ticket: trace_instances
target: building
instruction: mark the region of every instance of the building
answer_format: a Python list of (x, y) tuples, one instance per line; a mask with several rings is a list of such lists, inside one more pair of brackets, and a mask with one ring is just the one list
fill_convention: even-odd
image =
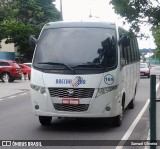
[(0, 59), (13, 60), (15, 59), (15, 48), (13, 43), (9, 44), (5, 44), (5, 40), (4, 38), (1, 42), (0, 55)]

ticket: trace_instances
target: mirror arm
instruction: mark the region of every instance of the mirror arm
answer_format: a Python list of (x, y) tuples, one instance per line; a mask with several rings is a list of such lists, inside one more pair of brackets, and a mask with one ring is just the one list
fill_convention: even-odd
[(34, 49), (38, 42), (38, 38), (37, 40), (34, 35), (31, 35), (29, 39), (29, 43), (31, 48)]

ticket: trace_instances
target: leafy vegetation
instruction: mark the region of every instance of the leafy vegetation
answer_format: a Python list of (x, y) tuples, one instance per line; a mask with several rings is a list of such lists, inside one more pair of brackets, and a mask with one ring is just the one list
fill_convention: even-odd
[(155, 42), (157, 46), (157, 50), (156, 53), (159, 58), (160, 58), (160, 16), (159, 18), (160, 10), (160, 4), (159, 0), (110, 0), (110, 2), (113, 6), (113, 8), (117, 14), (118, 14), (125, 19), (125, 24), (126, 22), (130, 24), (131, 24), (131, 26), (130, 30), (137, 33), (138, 34), (139, 32), (142, 38), (144, 34), (145, 33), (140, 33), (140, 27), (142, 24), (145, 25), (151, 25), (151, 30), (155, 39)]
[(6, 39), (6, 43), (14, 43), (17, 48), (19, 53), (26, 58), (31, 59), (34, 51), (30, 49), (28, 41), (29, 41), (29, 36), (34, 34), (37, 38), (43, 25), (48, 22), (52, 21), (56, 21), (60, 20), (60, 12), (56, 9), (54, 4), (52, 3), (56, 0), (8, 0), (0, 1), (0, 42), (2, 39)]
[(156, 54), (155, 52), (156, 56), (156, 57), (160, 58), (160, 26), (156, 26), (158, 27), (152, 28), (152, 30), (153, 36), (155, 40), (156, 46), (157, 44)]
[(160, 16), (159, 18), (160, 10), (160, 2), (159, 4), (158, 0), (110, 0), (110, 2), (113, 6), (113, 8), (117, 14), (118, 14), (124, 18), (126, 22), (131, 24), (131, 29), (135, 31), (135, 32), (139, 32), (140, 30), (140, 25), (143, 24), (150, 24), (153, 26), (158, 26), (160, 22)]

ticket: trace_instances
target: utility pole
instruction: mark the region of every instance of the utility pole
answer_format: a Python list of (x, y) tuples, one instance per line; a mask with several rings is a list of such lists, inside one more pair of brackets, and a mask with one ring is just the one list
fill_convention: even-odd
[(61, 19), (63, 22), (63, 9), (62, 4), (62, 0), (60, 0), (60, 7)]

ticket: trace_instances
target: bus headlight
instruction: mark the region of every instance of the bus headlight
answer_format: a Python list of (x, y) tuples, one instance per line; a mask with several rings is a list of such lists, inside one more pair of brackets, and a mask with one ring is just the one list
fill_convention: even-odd
[(114, 90), (117, 89), (118, 85), (116, 85), (112, 86), (103, 88), (100, 88), (98, 89), (96, 97), (100, 96)]
[(46, 92), (46, 91), (45, 87), (43, 87), (31, 84), (32, 85), (30, 85), (32, 89), (42, 94), (45, 94)]

